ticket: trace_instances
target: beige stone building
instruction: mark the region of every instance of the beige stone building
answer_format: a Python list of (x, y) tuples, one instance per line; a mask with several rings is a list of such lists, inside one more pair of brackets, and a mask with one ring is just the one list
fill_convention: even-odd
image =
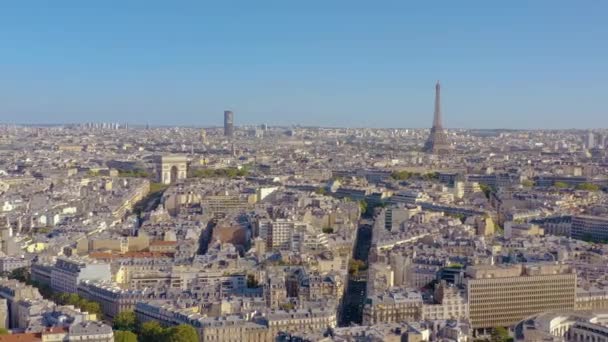
[(443, 281), (435, 289), (434, 297), (437, 302), (436, 304), (424, 304), (422, 308), (422, 313), (423, 319), (432, 320), (459, 320), (468, 318), (468, 304), (465, 296), (460, 289)]
[(328, 328), (335, 328), (338, 324), (335, 310), (320, 309), (300, 310), (273, 310), (259, 314), (254, 317), (246, 317), (246, 315), (230, 315), (219, 317), (205, 317), (192, 308), (179, 309), (169, 303), (157, 302), (143, 302), (137, 303), (134, 310), (137, 317), (142, 323), (153, 320), (164, 326), (171, 326), (177, 324), (188, 324), (197, 329), (200, 342), (216, 342), (220, 341), (233, 342), (251, 342), (274, 341), (279, 332), (300, 332), (304, 331), (323, 332)]
[(403, 290), (405, 291), (389, 291), (367, 298), (363, 311), (362, 324), (367, 325), (372, 325), (378, 323), (389, 323), (407, 321), (419, 321), (422, 317), (422, 311), (423, 301), (420, 292)]
[(469, 302), (469, 318), (474, 329), (480, 329), (512, 326), (526, 317), (550, 310), (572, 310), (575, 306), (576, 275), (571, 267), (561, 264), (520, 264), (504, 266), (480, 265), (467, 268), (467, 295)]

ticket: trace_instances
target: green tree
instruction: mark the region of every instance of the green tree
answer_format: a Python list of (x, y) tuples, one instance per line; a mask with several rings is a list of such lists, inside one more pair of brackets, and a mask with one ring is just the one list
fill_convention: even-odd
[(132, 311), (124, 311), (115, 316), (113, 323), (113, 328), (116, 330), (135, 331), (137, 324), (136, 314)]
[(368, 209), (368, 204), (365, 200), (361, 200), (359, 201), (359, 205), (361, 212), (362, 213), (366, 213)]
[(521, 182), (522, 186), (529, 188), (534, 186), (535, 184), (535, 182), (531, 180), (527, 179)]
[(509, 333), (507, 329), (503, 327), (497, 327), (495, 328), (494, 328), (491, 334), (491, 341), (494, 342), (505, 342), (510, 340), (510, 338)]
[(22, 282), (28, 282), (30, 278), (29, 270), (25, 267), (21, 267), (21, 268), (14, 269), (9, 275), (8, 277), (11, 279), (15, 279)]
[(583, 183), (576, 186), (576, 189), (580, 190), (591, 191), (597, 191), (600, 189), (599, 186), (596, 185), (592, 183)]
[(55, 295), (56, 298), (57, 296), (57, 300), (54, 300), (61, 305), (68, 305), (69, 303), (70, 298), (70, 294), (66, 293), (60, 293)]
[(324, 227), (323, 229), (322, 227), (322, 232), (326, 234), (332, 234), (334, 231), (335, 230), (331, 227)]
[(96, 302), (92, 301), (87, 301), (85, 300), (79, 307), (84, 311), (95, 314), (100, 315), (102, 314), (102, 312), (100, 304)]
[(556, 188), (561, 189), (568, 188), (568, 184), (564, 182), (555, 182), (554, 185)]
[(366, 265), (364, 261), (356, 259), (351, 259), (351, 261), (349, 264), (349, 274), (356, 275), (358, 275), (359, 271), (365, 270), (366, 269)]
[(410, 179), (413, 175), (411, 172), (405, 171), (393, 171), (391, 174), (391, 178), (392, 178), (395, 180), (406, 180)]
[(285, 303), (283, 303), (279, 305), (279, 308), (283, 310), (288, 311), (292, 310), (296, 307), (295, 306), (293, 303), (289, 302)]
[(182, 324), (177, 326), (169, 328), (166, 339), (167, 342), (198, 342), (199, 340), (198, 334), (195, 328), (187, 324)]
[(228, 168), (230, 169), (225, 169), (225, 173), (226, 177), (230, 178), (234, 178), (237, 177), (238, 173), (238, 170), (234, 168)]
[(249, 173), (249, 166), (245, 165), (246, 166), (242, 166), (239, 170), (238, 168), (237, 175), (239, 177), (246, 177)]
[(320, 187), (315, 190), (315, 192), (316, 194), (325, 195), (327, 191), (325, 188), (321, 187)]
[(114, 332), (114, 341), (117, 342), (137, 342), (137, 335), (130, 331), (126, 331), (118, 330)]
[(82, 303), (81, 301), (81, 297), (77, 294), (71, 293), (73, 294), (68, 294), (67, 299), (67, 304), (70, 305), (78, 306)]
[(150, 321), (143, 323), (140, 327), (139, 332), (139, 336), (141, 341), (152, 342), (164, 342), (167, 334), (167, 329), (164, 329), (158, 322), (154, 321)]
[(486, 197), (487, 198), (489, 199), (491, 194), (493, 191), (492, 187), (489, 186), (485, 184), (479, 184), (480, 188)]

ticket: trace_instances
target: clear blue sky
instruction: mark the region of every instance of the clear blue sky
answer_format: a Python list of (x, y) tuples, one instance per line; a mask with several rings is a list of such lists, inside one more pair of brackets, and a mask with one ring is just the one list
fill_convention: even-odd
[(128, 0), (110, 1), (22, 1), (4, 1), (0, 6), (0, 122), (23, 123), (52, 123), (98, 121), (206, 126), (222, 124), (223, 109), (233, 109), (236, 124), (264, 123), (363, 127), (429, 127), (432, 121), (434, 82), (439, 79), (443, 84), (444, 123), (447, 127), (568, 128), (608, 127), (608, 1), (597, 0), (455, 1), (365, 1), (315, 0), (179, 1)]

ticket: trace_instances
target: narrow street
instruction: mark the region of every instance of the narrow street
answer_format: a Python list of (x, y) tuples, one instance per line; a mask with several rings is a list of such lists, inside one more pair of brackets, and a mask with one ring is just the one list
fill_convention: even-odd
[[(360, 324), (362, 320), (362, 309), (366, 298), (367, 270), (364, 273), (357, 276), (349, 276), (348, 286), (344, 298), (342, 310), (339, 326), (347, 326), (352, 323)], [(353, 253), (353, 258), (359, 260), (363, 261), (367, 264), (372, 235), (372, 223), (368, 220), (362, 220), (359, 225), (358, 229), (356, 242)]]

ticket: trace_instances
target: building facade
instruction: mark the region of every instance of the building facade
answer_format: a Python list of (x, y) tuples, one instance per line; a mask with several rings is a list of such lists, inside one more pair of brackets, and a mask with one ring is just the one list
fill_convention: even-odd
[(587, 215), (572, 216), (571, 231), (571, 237), (577, 239), (599, 241), (608, 240), (608, 217), (604, 217)]
[(86, 280), (111, 281), (112, 274), (111, 273), (110, 264), (91, 260), (85, 260), (62, 258), (58, 258), (55, 264), (51, 271), (51, 286), (54, 291), (69, 293), (78, 293), (78, 287), (80, 282)]
[(225, 112), (224, 110), (224, 136), (227, 137), (233, 137), (234, 133), (234, 113), (231, 111), (226, 110)]
[(576, 274), (569, 266), (561, 264), (531, 264), (529, 265), (490, 266), (476, 266), (467, 268), (467, 277), (466, 284), (468, 293), (469, 307), (469, 316), (473, 329), (486, 329), (498, 327), (510, 327), (526, 317), (550, 310), (573, 310), (575, 306)]

